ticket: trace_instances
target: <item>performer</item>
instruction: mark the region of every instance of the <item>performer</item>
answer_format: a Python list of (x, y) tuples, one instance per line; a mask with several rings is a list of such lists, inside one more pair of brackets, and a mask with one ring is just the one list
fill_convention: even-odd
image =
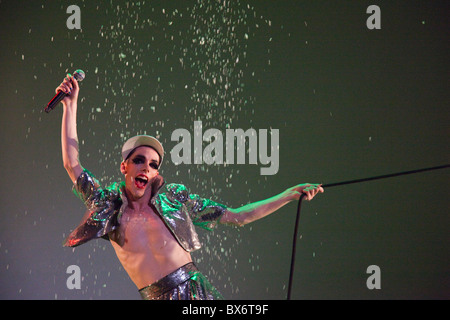
[(298, 184), (268, 199), (253, 203), (234, 209), (190, 193), (185, 186), (178, 184), (165, 184), (158, 171), (164, 158), (164, 149), (160, 142), (153, 137), (145, 135), (132, 137), (123, 144), (120, 169), (125, 181), (103, 189), (92, 174), (80, 165), (76, 124), (77, 106), (79, 87), (77, 80), (69, 74), (55, 91), (61, 90), (68, 95), (62, 100), (64, 109), (62, 120), (61, 141), (64, 166), (74, 185), (74, 191), (84, 202), (88, 209), (81, 223), (66, 239), (64, 245), (74, 247), (93, 239), (102, 237), (110, 241), (119, 260), (138, 289), (143, 299), (223, 299), (222, 295), (214, 288), (196, 267), (191, 258), (191, 252), (202, 247), (194, 227), (213, 229), (218, 223), (222, 224), (242, 226), (266, 216), (293, 200), (298, 200), (301, 194), (305, 192), (307, 201), (313, 199), (316, 194), (324, 191), (320, 184)]

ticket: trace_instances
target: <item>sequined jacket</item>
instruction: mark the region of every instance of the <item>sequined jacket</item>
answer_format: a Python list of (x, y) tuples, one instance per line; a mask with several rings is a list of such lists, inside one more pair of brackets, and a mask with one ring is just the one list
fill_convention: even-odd
[[(175, 238), (184, 249), (189, 252), (199, 249), (201, 245), (195, 226), (199, 226), (208, 230), (213, 229), (226, 210), (226, 206), (190, 193), (184, 185), (178, 184), (165, 184), (161, 175), (152, 181), (152, 197), (149, 204), (162, 219)], [(74, 247), (96, 238), (101, 238), (109, 239), (108, 234), (118, 228), (120, 224), (120, 218), (127, 205), (127, 199), (125, 195), (125, 183), (116, 183), (106, 188), (101, 188), (99, 183), (89, 171), (84, 170), (77, 180), (74, 187), (74, 193), (80, 197), (88, 209), (77, 229), (73, 230), (64, 242), (64, 246)]]

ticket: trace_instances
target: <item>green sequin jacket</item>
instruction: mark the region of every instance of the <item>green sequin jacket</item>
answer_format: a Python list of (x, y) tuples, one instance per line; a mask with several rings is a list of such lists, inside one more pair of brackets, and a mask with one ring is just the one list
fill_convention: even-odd
[[(178, 184), (165, 184), (161, 175), (152, 180), (152, 197), (149, 204), (162, 219), (167, 227), (185, 251), (191, 252), (198, 249), (202, 246), (194, 226), (199, 226), (208, 230), (214, 228), (226, 210), (226, 206), (190, 193), (184, 185)], [(109, 239), (108, 234), (119, 227), (120, 218), (127, 204), (125, 193), (125, 183), (116, 183), (106, 188), (101, 188), (99, 183), (89, 171), (84, 170), (75, 183), (74, 192), (82, 199), (88, 210), (77, 228), (73, 230), (64, 242), (64, 246), (74, 247), (96, 238), (101, 238)]]

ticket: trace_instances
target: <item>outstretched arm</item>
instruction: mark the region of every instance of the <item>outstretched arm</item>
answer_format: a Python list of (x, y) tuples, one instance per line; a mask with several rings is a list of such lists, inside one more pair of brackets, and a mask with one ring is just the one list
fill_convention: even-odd
[(240, 226), (244, 225), (262, 218), (272, 213), (291, 201), (299, 199), (302, 193), (306, 193), (306, 200), (312, 200), (317, 193), (324, 191), (320, 184), (301, 184), (290, 188), (279, 194), (268, 199), (248, 204), (236, 209), (227, 209), (220, 221), (224, 224), (228, 224)]
[(83, 170), (79, 160), (78, 140), (76, 123), (77, 103), (79, 88), (77, 80), (69, 74), (55, 91), (61, 90), (68, 95), (62, 100), (64, 110), (62, 120), (61, 138), (62, 148), (62, 154), (64, 166), (72, 182), (75, 182)]

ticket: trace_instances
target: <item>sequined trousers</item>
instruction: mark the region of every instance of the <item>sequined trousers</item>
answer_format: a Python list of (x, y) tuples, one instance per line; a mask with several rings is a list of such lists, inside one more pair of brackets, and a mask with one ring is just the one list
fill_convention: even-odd
[(142, 299), (147, 300), (221, 300), (223, 298), (219, 291), (213, 287), (203, 274), (198, 270), (194, 263), (191, 262), (185, 265), (150, 285), (139, 290)]

